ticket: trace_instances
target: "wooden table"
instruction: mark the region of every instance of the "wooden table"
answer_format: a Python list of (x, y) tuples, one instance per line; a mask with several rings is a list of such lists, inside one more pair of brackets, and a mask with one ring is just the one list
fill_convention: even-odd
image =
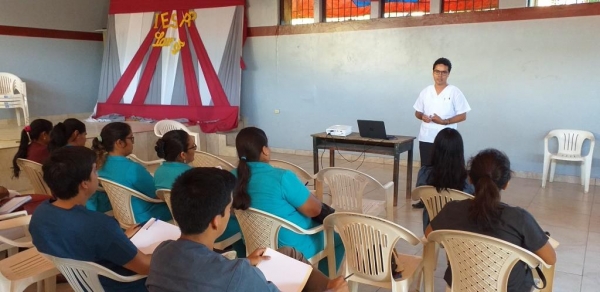
[(359, 133), (354, 132), (345, 137), (328, 135), (324, 132), (310, 135), (313, 137), (313, 160), (315, 173), (319, 172), (319, 149), (330, 149), (329, 167), (334, 167), (335, 163), (335, 150), (373, 153), (394, 156), (393, 171), (394, 193), (394, 206), (397, 206), (398, 194), (398, 183), (400, 154), (406, 151), (408, 152), (407, 162), (406, 198), (411, 198), (412, 184), (413, 150), (413, 141), (417, 138), (408, 136), (394, 136), (397, 138), (389, 140), (366, 138), (360, 136)]

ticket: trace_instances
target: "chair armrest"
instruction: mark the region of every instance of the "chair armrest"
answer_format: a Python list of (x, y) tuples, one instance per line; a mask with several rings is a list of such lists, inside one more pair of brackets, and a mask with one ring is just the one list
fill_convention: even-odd
[(0, 221), (14, 218), (23, 216), (27, 216), (28, 215), (26, 211), (19, 211), (17, 212), (16, 212), (0, 215)]
[(307, 230), (305, 229), (303, 234), (315, 234), (324, 230), (324, 229), (323, 225), (318, 225), (320, 226), (314, 227), (312, 228)]
[(164, 203), (164, 201), (163, 200), (151, 198), (143, 194), (140, 194), (132, 192), (132, 196), (138, 198), (147, 202), (154, 203)]
[(0, 230), (4, 230), (9, 229), (16, 227), (28, 226), (31, 219), (31, 215), (26, 215), (28, 216), (22, 216), (5, 220), (1, 221), (0, 222)]
[(159, 164), (159, 165), (165, 161), (164, 159), (160, 159), (148, 161), (143, 160), (139, 158), (134, 154), (130, 154), (127, 158), (133, 161), (141, 164), (145, 166), (147, 166)]
[(383, 186), (384, 189), (388, 189), (392, 188), (394, 184), (393, 181), (391, 181), (389, 182)]
[(29, 248), (33, 247), (33, 244), (31, 240), (25, 241), (17, 241), (6, 238), (4, 236), (0, 236), (0, 243), (4, 243), (15, 247), (24, 248)]

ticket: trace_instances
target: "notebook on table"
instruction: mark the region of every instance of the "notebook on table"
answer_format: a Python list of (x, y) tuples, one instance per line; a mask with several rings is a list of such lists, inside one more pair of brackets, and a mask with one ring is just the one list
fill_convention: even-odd
[(389, 135), (386, 134), (385, 126), (383, 121), (363, 120), (357, 120), (359, 131), (360, 136), (366, 138), (381, 139), (386, 140), (395, 139), (395, 136)]

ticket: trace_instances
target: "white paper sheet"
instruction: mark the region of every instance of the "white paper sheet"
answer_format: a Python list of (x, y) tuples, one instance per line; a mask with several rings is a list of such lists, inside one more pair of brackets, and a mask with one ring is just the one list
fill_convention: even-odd
[(287, 256), (272, 249), (267, 248), (263, 255), (272, 257), (268, 260), (261, 261), (257, 266), (263, 273), (268, 281), (272, 282), (283, 292), (300, 292), (304, 287), (312, 271), (313, 267), (308, 264), (302, 262)]
[(164, 241), (169, 240), (177, 240), (181, 234), (180, 229), (175, 225), (153, 218), (152, 217), (131, 239), (132, 243), (144, 254), (152, 254), (158, 245)]
[(0, 207), (0, 215), (9, 213), (13, 211), (24, 204), (28, 202), (32, 199), (31, 196), (21, 196), (19, 197), (14, 197), (10, 199)]

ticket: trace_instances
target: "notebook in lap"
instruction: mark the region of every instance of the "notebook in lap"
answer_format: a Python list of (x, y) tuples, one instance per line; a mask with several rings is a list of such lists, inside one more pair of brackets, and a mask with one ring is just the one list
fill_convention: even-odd
[(395, 139), (395, 136), (387, 135), (386, 134), (385, 126), (383, 121), (361, 120), (357, 120), (359, 131), (361, 137), (377, 139), (385, 139), (383, 140)]

